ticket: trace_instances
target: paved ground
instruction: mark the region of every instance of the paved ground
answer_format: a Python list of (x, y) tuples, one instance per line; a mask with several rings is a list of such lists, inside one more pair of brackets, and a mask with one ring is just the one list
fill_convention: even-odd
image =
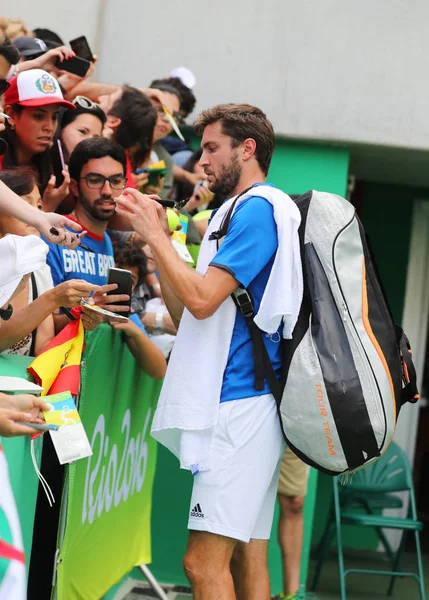
[[(349, 576), (347, 583), (347, 600), (380, 600), (387, 598), (386, 593), (389, 581), (386, 577), (355, 574)], [(333, 558), (327, 561), (322, 572), (319, 588), (315, 594), (308, 594), (308, 600), (340, 600), (337, 561)], [(403, 578), (397, 581), (392, 598), (394, 600), (420, 600), (417, 583), (410, 579)], [(353, 558), (346, 561), (346, 567), (364, 568), (368, 569), (375, 568), (386, 569), (386, 563), (381, 562), (377, 565), (373, 553), (365, 560)], [(124, 598), (124, 600), (152, 600), (157, 597), (149, 591), (140, 589), (135, 589)], [(402, 566), (403, 570), (415, 571), (416, 567), (415, 554), (405, 554)], [(429, 600), (429, 554), (423, 556), (426, 579), (426, 593)], [(169, 600), (191, 600), (191, 595), (182, 593), (168, 592)], [(310, 565), (309, 582), (311, 582), (314, 569), (314, 563)]]

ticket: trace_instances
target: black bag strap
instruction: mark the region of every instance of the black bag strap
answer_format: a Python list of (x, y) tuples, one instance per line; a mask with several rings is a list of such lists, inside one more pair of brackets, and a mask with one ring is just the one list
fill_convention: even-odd
[(251, 336), (255, 373), (255, 390), (262, 391), (265, 386), (265, 376), (267, 380), (272, 393), (277, 402), (280, 403), (282, 392), (281, 384), (277, 377), (263, 339), (263, 333), (259, 328), (254, 321), (254, 309), (253, 300), (249, 291), (243, 287), (239, 287), (231, 296), (238, 309), (244, 317)]
[[(274, 369), (265, 344), (263, 338), (263, 334), (254, 321), (254, 308), (253, 299), (248, 289), (240, 286), (231, 296), (237, 308), (241, 313), (245, 320), (250, 333), (253, 353), (255, 373), (255, 390), (262, 391), (265, 386), (265, 377), (267, 380), (271, 391), (277, 403), (279, 404), (282, 396), (282, 389)], [(255, 186), (252, 185), (237, 196), (224, 217), (218, 230), (210, 234), (209, 240), (216, 240), (218, 250), (220, 245), (220, 241), (226, 236), (233, 213), (238, 200), (242, 196)]]
[[(31, 276), (32, 293), (33, 301), (35, 301), (38, 297), (38, 290), (36, 280), (33, 272), (32, 271)], [(32, 333), (32, 337), (31, 344), (29, 352), (29, 356), (35, 356), (35, 346), (36, 342), (37, 328), (35, 328)]]
[(409, 341), (403, 330), (399, 341), (405, 385), (401, 391), (401, 405), (407, 402), (416, 403), (420, 397), (418, 392), (417, 383), (417, 377), (414, 365), (412, 359), (412, 353)]

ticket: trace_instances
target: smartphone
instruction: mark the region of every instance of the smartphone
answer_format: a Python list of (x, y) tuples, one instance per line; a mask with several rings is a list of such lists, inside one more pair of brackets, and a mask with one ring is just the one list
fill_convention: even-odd
[(58, 58), (55, 64), (55, 67), (60, 70), (69, 72), (80, 77), (85, 77), (90, 66), (90, 61), (84, 59), (77, 56), (67, 59), (65, 59), (62, 61)]
[[(112, 305), (127, 305), (131, 307), (132, 279), (132, 275), (131, 271), (123, 269), (115, 268), (110, 268), (108, 272), (108, 279), (107, 283), (110, 284), (114, 283), (118, 284), (118, 288), (112, 292), (108, 292), (108, 295), (124, 294), (128, 294), (131, 298), (127, 301), (112, 303)], [(123, 312), (114, 313), (125, 317), (129, 317), (131, 311), (121, 311)]]
[(88, 61), (94, 62), (94, 58), (91, 49), (85, 36), (81, 36), (74, 39), (69, 42), (71, 48), (75, 53), (79, 57)]

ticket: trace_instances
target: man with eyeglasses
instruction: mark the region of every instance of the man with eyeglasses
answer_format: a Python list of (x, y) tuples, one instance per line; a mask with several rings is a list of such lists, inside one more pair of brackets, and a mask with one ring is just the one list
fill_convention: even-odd
[[(114, 255), (111, 241), (106, 231), (110, 219), (114, 216), (116, 207), (115, 200), (126, 186), (126, 160), (124, 151), (120, 145), (113, 141), (103, 138), (89, 138), (79, 143), (70, 156), (69, 169), (71, 179), (70, 188), (71, 192), (76, 198), (76, 207), (70, 218), (80, 224), (86, 232), (84, 248), (80, 247), (73, 250), (60, 246), (50, 245), (47, 261), (51, 269), (54, 286), (70, 279), (81, 279), (94, 284), (104, 286), (103, 293), (115, 289), (106, 285), (109, 267), (114, 267)], [(83, 320), (86, 329), (93, 329), (100, 322), (95, 312), (83, 309), (85, 313)], [(127, 310), (127, 306), (118, 306), (106, 305), (105, 296), (97, 293), (94, 297), (95, 302), (114, 312)], [(66, 315), (59, 314), (54, 316), (56, 331), (61, 330), (68, 322)], [(129, 296), (119, 295), (111, 295), (108, 302), (127, 301)]]

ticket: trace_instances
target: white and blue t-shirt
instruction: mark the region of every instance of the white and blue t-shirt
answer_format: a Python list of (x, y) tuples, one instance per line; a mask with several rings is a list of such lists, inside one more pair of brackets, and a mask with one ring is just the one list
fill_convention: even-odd
[[(227, 234), (221, 246), (210, 265), (227, 270), (242, 286), (248, 288), (253, 298), (255, 314), (258, 310), (271, 272), (278, 245), (277, 228), (273, 213), (273, 206), (265, 199), (255, 195), (239, 203), (230, 221)], [(250, 333), (244, 317), (237, 311), (227, 364), (224, 374), (220, 400), (222, 402), (240, 399), (270, 393), (270, 389), (267, 380), (263, 391), (256, 391), (253, 353)], [(280, 331), (272, 336), (264, 335), (264, 341), (275, 371), (279, 373), (282, 361), (281, 335)]]
[(83, 239), (83, 243), (94, 251), (93, 253), (83, 249), (79, 246), (75, 249), (69, 249), (62, 246), (48, 243), (49, 247), (49, 252), (47, 256), (47, 262), (51, 269), (53, 281), (55, 286), (65, 281), (73, 279), (81, 279), (96, 285), (103, 285), (107, 283), (108, 269), (115, 266), (113, 248), (110, 238), (106, 232), (102, 237), (87, 231), (86, 235)]

